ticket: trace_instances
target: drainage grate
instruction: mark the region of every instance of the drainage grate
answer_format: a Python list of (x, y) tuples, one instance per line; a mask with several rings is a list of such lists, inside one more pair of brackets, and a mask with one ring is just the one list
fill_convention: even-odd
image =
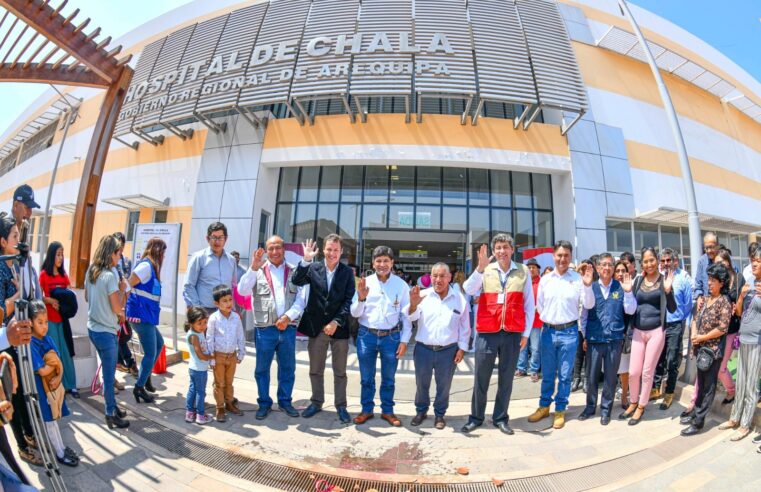
[[(132, 412), (129, 431), (178, 455), (219, 471), (254, 483), (289, 492), (314, 491), (316, 480), (323, 479), (350, 492), (374, 489), (380, 492), (571, 492), (588, 490), (618, 481), (633, 469), (646, 469), (662, 463), (689, 451), (710, 437), (708, 432), (690, 439), (676, 437), (653, 447), (608, 461), (576, 469), (534, 477), (505, 480), (502, 486), (498, 488), (492, 482), (448, 483), (393, 482), (352, 478), (343, 476), (314, 473), (257, 459), (246, 457), (186, 435), (141, 416)], [(103, 404), (101, 398), (83, 396), (81, 401), (101, 411)]]

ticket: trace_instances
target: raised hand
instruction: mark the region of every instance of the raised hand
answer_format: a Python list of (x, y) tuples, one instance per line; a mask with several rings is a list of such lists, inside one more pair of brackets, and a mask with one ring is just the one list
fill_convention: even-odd
[(593, 268), (588, 264), (584, 263), (579, 267), (582, 278), (584, 285), (588, 287), (592, 285), (594, 277), (593, 274)]
[(622, 280), (621, 284), (623, 289), (625, 293), (629, 293), (632, 292), (633, 286), (633, 281), (631, 276), (629, 273), (625, 273)]
[(477, 269), (481, 274), (485, 269), (491, 262), (494, 258), (494, 256), (488, 256), (488, 248), (486, 244), (483, 244), (478, 252), (478, 264)]
[(409, 295), (410, 297), (409, 312), (411, 314), (417, 310), (417, 308), (422, 300), (420, 293), (420, 286), (416, 286), (410, 289)]
[(303, 249), (303, 258), (305, 262), (310, 262), (314, 259), (317, 254), (317, 247), (316, 242), (308, 238), (302, 245)]
[(667, 271), (663, 274), (664, 278), (664, 289), (666, 293), (672, 292), (671, 291), (672, 287), (674, 278), (674, 273), (672, 269), (667, 269)]
[(358, 299), (362, 301), (366, 300), (369, 293), (369, 288), (366, 283), (366, 277), (362, 276), (359, 281), (356, 288)]
[(252, 253), (251, 259), (251, 263), (250, 267), (252, 271), (257, 271), (263, 266), (265, 262), (264, 257), (265, 251), (263, 248), (259, 248)]

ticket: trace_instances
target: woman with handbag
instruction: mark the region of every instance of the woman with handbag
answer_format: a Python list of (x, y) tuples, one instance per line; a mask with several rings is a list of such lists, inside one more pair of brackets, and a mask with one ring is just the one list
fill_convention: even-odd
[(736, 395), (730, 419), (719, 427), (720, 430), (733, 429), (739, 430), (730, 440), (737, 441), (749, 435), (759, 395), (758, 380), (761, 373), (761, 248), (753, 254), (751, 261), (752, 271), (755, 280), (753, 286), (749, 283), (745, 285), (741, 292), (740, 299), (736, 307), (736, 314), (742, 317), (739, 333), (740, 344), (737, 368)]
[(148, 403), (153, 403), (155, 390), (152, 384), (150, 376), (164, 344), (162, 336), (158, 330), (160, 312), (161, 286), (160, 274), (167, 246), (164, 241), (156, 237), (149, 240), (139, 262), (135, 266), (129, 278), (129, 283), (132, 288), (127, 302), (126, 309), (127, 318), (140, 340), (143, 351), (143, 358), (140, 365), (138, 377), (133, 390), (133, 394), (137, 403), (142, 400)]
[(727, 367), (727, 365), (735, 348), (739, 346), (737, 338), (740, 327), (740, 317), (734, 313), (741, 292), (746, 283), (743, 275), (736, 273), (733, 267), (730, 252), (722, 248), (717, 254), (716, 260), (725, 266), (729, 272), (730, 278), (727, 295), (733, 307), (733, 313), (727, 334), (722, 361), (719, 372), (719, 379), (726, 391), (726, 396), (721, 405), (726, 405), (734, 402), (736, 386), (731, 374)]
[(722, 263), (718, 262), (710, 266), (707, 271), (709, 296), (694, 320), (691, 329), (691, 336), (693, 355), (696, 359), (697, 373), (697, 397), (694, 409), (691, 415), (684, 416), (679, 422), (690, 425), (681, 431), (681, 435), (688, 436), (697, 434), (703, 428), (706, 416), (710, 410), (715, 394), (720, 366), (722, 362), (725, 340), (732, 314), (732, 306), (727, 293), (730, 280), (730, 275), (728, 270)]
[(665, 343), (664, 329), (667, 311), (672, 313), (678, 308), (672, 288), (674, 276), (673, 270), (669, 269), (663, 274), (659, 273), (657, 252), (651, 247), (644, 247), (641, 252), (642, 274), (635, 279), (633, 291), (637, 300), (637, 309), (634, 315), (632, 341), (629, 370), (630, 374), (631, 402), (627, 410), (619, 415), (619, 419), (629, 419), (628, 425), (635, 425), (640, 422), (645, 411), (653, 384), (656, 367)]

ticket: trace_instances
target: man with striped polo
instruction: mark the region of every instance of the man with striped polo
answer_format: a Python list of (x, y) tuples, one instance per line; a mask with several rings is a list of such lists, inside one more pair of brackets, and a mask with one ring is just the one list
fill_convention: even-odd
[[(511, 435), (515, 432), (510, 428), (508, 410), (514, 374), (521, 349), (526, 345), (533, 324), (535, 308), (531, 278), (527, 267), (511, 261), (514, 250), (512, 236), (499, 233), (492, 238), (492, 257), (488, 256), (487, 245), (483, 244), (478, 253), (478, 266), (464, 285), (465, 292), (472, 296), (479, 296), (476, 326), (478, 333), (475, 350), (475, 379), (469, 421), (460, 429), (464, 433), (470, 433), (484, 422), (488, 390), (496, 359), (499, 358), (498, 369), (498, 384), (492, 421), (503, 433)], [(496, 257), (496, 263), (490, 263)]]

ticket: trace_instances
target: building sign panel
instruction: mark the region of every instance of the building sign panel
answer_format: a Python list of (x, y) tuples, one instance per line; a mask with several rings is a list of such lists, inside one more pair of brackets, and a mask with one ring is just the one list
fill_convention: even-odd
[[(136, 132), (161, 124), (165, 126), (192, 118), (206, 119), (205, 114), (233, 108), (255, 110), (267, 105), (323, 97), (353, 97), (355, 103), (368, 96), (413, 96), (413, 92), (422, 97), (451, 97), (469, 101), (474, 96), (525, 105), (538, 104), (583, 112), (587, 106), (583, 85), (563, 22), (554, 3), (541, 0), (393, 0), (269, 0), (179, 30), (147, 46), (137, 62), (136, 72), (118, 118), (115, 136)], [(463, 121), (469, 112), (465, 105)]]

